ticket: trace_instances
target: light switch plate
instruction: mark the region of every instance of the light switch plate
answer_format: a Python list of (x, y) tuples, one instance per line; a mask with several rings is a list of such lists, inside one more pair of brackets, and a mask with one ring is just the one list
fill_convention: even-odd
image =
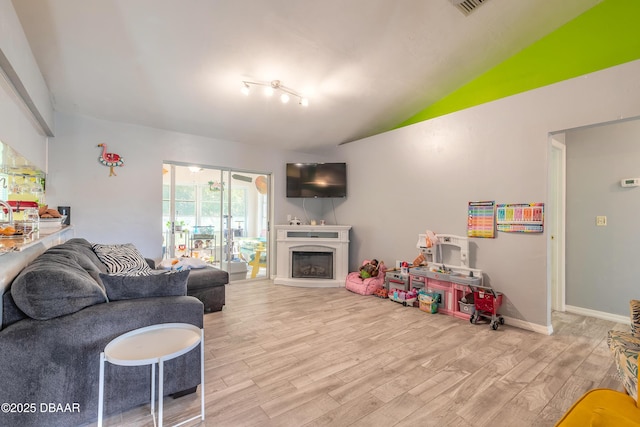
[(599, 226), (606, 226), (607, 224), (607, 217), (605, 216), (596, 216), (596, 225)]

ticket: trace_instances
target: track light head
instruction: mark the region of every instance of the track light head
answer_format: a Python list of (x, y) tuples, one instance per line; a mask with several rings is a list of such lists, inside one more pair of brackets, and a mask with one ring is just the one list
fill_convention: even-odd
[(242, 81), (243, 86), (241, 88), (241, 92), (246, 95), (249, 95), (251, 85), (263, 86), (265, 95), (270, 97), (277, 91), (281, 91), (280, 99), (282, 103), (288, 103), (292, 96), (298, 98), (298, 104), (306, 107), (309, 103), (308, 99), (304, 97), (296, 91), (282, 84), (280, 80), (273, 80), (269, 82), (255, 81)]

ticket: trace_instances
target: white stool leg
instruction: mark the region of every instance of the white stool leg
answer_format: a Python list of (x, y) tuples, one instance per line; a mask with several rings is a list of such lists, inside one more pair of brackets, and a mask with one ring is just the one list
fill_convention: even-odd
[(150, 407), (152, 416), (154, 421), (154, 425), (156, 424), (155, 415), (155, 369), (156, 371), (155, 363), (151, 363), (151, 398)]
[(159, 360), (158, 385), (158, 409), (159, 427), (163, 427), (163, 381), (164, 377), (163, 372), (163, 364), (164, 364), (162, 359)]
[(98, 427), (102, 427), (103, 423), (103, 411), (104, 389), (104, 369), (105, 357), (104, 352), (101, 352), (100, 355), (99, 379), (99, 394), (98, 417)]
[(205, 382), (204, 367), (204, 329), (201, 329), (201, 340), (200, 344), (201, 350), (201, 418), (203, 422), (205, 418), (205, 390), (204, 386)]

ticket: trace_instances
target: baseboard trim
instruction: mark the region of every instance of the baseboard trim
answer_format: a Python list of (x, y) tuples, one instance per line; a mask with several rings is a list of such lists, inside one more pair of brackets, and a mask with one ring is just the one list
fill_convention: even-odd
[(585, 308), (568, 305), (565, 305), (565, 311), (570, 313), (592, 317), (630, 325), (631, 321), (629, 316), (625, 316), (613, 314)]
[[(571, 313), (615, 322), (630, 325), (631, 322), (629, 317), (627, 316), (618, 315), (574, 306), (566, 305), (565, 307), (565, 311)], [(519, 319), (503, 316), (506, 324), (523, 329), (547, 335), (553, 335), (553, 325), (541, 325), (532, 323)]]
[(527, 330), (546, 335), (553, 335), (553, 329), (552, 325), (541, 325), (532, 323), (522, 320), (514, 318), (503, 316), (505, 320), (505, 324)]

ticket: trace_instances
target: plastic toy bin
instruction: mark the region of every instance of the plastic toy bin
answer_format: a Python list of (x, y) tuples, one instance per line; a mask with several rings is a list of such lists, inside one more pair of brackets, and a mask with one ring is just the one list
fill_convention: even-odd
[(419, 305), (419, 309), (426, 312), (434, 314), (438, 312), (438, 305), (437, 300), (439, 296), (437, 293), (431, 293), (421, 290), (418, 295)]
[(419, 300), (419, 309), (422, 311), (429, 313), (434, 314), (438, 312), (438, 306), (437, 302), (433, 301), (430, 302), (428, 301)]
[(475, 304), (473, 303), (470, 304), (459, 301), (459, 311), (470, 315), (474, 313), (475, 311)]

